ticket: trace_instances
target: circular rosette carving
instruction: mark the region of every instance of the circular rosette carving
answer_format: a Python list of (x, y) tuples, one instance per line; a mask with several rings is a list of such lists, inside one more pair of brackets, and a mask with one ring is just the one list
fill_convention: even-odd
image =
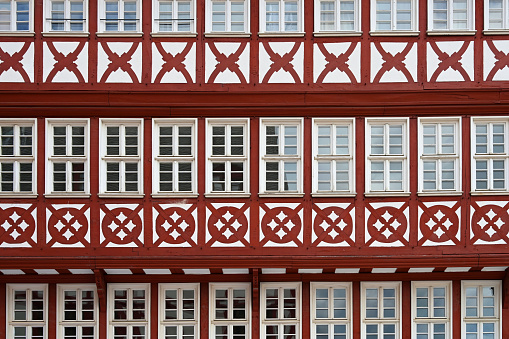
[(399, 209), (392, 207), (383, 207), (378, 209), (377, 209), (369, 216), (367, 224), (368, 232), (374, 240), (385, 243), (391, 243), (399, 240), (403, 240), (407, 227), (407, 221), (405, 216)]
[(277, 207), (264, 215), (261, 222), (262, 231), (266, 238), (276, 243), (286, 243), (297, 240), (302, 226), (300, 217), (293, 209), (285, 207)]
[(77, 209), (71, 208), (61, 208), (51, 215), (48, 221), (48, 231), (54, 241), (63, 244), (73, 244), (81, 242), (86, 236), (88, 229), (88, 221), (85, 215)]
[(493, 205), (486, 205), (488, 206), (483, 206), (476, 209), (472, 217), (472, 230), (476, 238), (487, 242), (496, 241), (501, 239), (505, 240), (509, 231), (509, 215), (507, 211), (499, 206)]
[(248, 221), (244, 213), (233, 207), (222, 207), (215, 210), (210, 216), (208, 222), (208, 229), (212, 238), (222, 243), (234, 243), (244, 238), (248, 230)]
[(117, 208), (112, 210), (107, 214), (104, 217), (102, 224), (103, 236), (109, 241), (116, 244), (128, 244), (138, 239), (142, 231), (142, 221), (138, 213), (134, 214), (132, 210), (125, 208)]
[(353, 230), (353, 224), (352, 219), (349, 213), (344, 213), (344, 209), (335, 206), (322, 209), (321, 213), (317, 213), (313, 223), (314, 231), (317, 236), (322, 237), (322, 241), (329, 243), (340, 243), (350, 238)]
[(445, 242), (454, 238), (458, 231), (459, 225), (459, 220), (457, 215), (454, 210), (446, 206), (439, 205), (429, 207), (421, 216), (420, 221), (421, 234), (422, 232), (424, 238), (434, 242)]
[(160, 212), (156, 219), (156, 232), (159, 238), (164, 240), (164, 242), (172, 244), (181, 244), (187, 242), (187, 239), (191, 238), (195, 230), (195, 221), (192, 214), (181, 208), (176, 207), (172, 207), (164, 210), (164, 214)]
[(4, 209), (0, 216), (0, 223), (3, 233), (1, 237), (3, 242), (18, 244), (25, 242), (32, 237), (35, 231), (35, 221), (32, 215), (24, 209), (16, 207)]

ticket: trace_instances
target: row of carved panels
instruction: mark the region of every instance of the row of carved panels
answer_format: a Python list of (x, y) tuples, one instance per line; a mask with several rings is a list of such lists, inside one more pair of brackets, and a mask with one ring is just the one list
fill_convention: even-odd
[[(100, 240), (99, 247), (236, 247), (304, 247), (303, 232), (311, 232), (311, 247), (405, 247), (410, 245), (410, 201), (395, 202), (370, 202), (363, 207), (365, 219), (363, 223), (356, 222), (356, 209), (353, 203), (262, 203), (253, 207), (248, 203), (206, 203), (200, 213), (198, 203), (176, 204), (153, 204), (150, 212), (152, 216), (147, 215), (143, 204), (48, 204), (43, 208), (38, 208), (36, 203), (16, 204), (0, 204), (0, 248), (29, 247), (92, 247), (92, 232)], [(466, 230), (460, 200), (433, 202), (419, 202), (417, 208), (418, 220), (417, 224), (418, 246), (455, 245), (504, 245), (509, 244), (509, 201), (472, 201), (468, 209), (470, 228)], [(256, 225), (259, 229), (259, 239), (251, 239), (252, 229)], [(362, 245), (355, 236), (361, 228), (365, 235)], [(37, 228), (45, 228), (45, 239), (42, 244)], [(145, 242), (146, 231), (151, 232), (151, 245)], [(92, 226), (91, 214), (100, 216)], [(258, 209), (258, 216), (251, 216), (253, 208)], [(205, 236), (199, 241), (198, 232), (204, 232)], [(462, 239), (466, 233), (469, 239)], [(45, 224), (41, 225), (41, 220), (45, 220)]]
[[(211, 42), (205, 44), (205, 60), (204, 67), (198, 62), (196, 42), (152, 42), (151, 59), (146, 61), (141, 42), (99, 42), (97, 56), (89, 54), (89, 42), (46, 41), (43, 45), (42, 55), (42, 74), (44, 83), (87, 83), (96, 81), (89, 76), (89, 62), (97, 63), (97, 83), (129, 83), (138, 84), (146, 81), (155, 84), (184, 83), (191, 84), (196, 83), (197, 69), (204, 69), (205, 83), (280, 83), (299, 84), (304, 82), (304, 42), (259, 42), (258, 69), (258, 79), (250, 78), (250, 42)], [(364, 72), (369, 72), (369, 82), (375, 83), (456, 82), (473, 82), (476, 65), (482, 64), (482, 80), (487, 81), (509, 81), (509, 40), (488, 40), (482, 42), (482, 58), (474, 54), (474, 41), (431, 41), (426, 44), (425, 60), (420, 59), (417, 42), (371, 42), (368, 49), (361, 49), (361, 42), (314, 43), (313, 48), (313, 83), (332, 83), (355, 84), (361, 83)], [(0, 47), (0, 82), (13, 82), (34, 83), (34, 73), (37, 67), (34, 63), (36, 51), (33, 42), (1, 42)], [(361, 68), (361, 56), (368, 52), (370, 60), (369, 71)], [(150, 62), (150, 77), (143, 74), (142, 65)], [(425, 65), (425, 79), (420, 79), (419, 65)]]

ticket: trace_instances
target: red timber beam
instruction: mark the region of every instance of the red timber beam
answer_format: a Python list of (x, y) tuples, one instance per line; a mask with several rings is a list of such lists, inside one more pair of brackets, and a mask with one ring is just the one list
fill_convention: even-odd
[(509, 268), (505, 270), (505, 275), (502, 282), (502, 306), (504, 310), (509, 310)]
[(99, 300), (99, 304), (100, 310), (106, 310), (106, 306), (107, 300), (106, 301), (107, 293), (107, 286), (106, 284), (104, 271), (101, 269), (94, 269), (95, 282), (96, 284), (97, 292)]

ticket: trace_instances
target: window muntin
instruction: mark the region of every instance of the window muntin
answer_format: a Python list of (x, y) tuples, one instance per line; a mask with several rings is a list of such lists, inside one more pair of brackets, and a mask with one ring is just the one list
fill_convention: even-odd
[(501, 338), (501, 325), (500, 321), (501, 307), (501, 281), (462, 281), (462, 317), (463, 321), (462, 328), (462, 337), (469, 338), (490, 338), (497, 339)]
[(123, 123), (119, 123), (115, 120), (102, 119), (101, 124), (102, 143), (101, 146), (101, 164), (102, 168), (101, 173), (103, 173), (101, 184), (101, 193), (123, 193), (140, 194), (142, 191), (142, 168), (141, 164), (142, 154), (141, 141), (143, 140), (141, 119), (125, 119)]
[(300, 307), (301, 299), (301, 283), (261, 283), (261, 337), (269, 339), (295, 339), (300, 338), (300, 333), (301, 327), (300, 323), (301, 311)]
[(45, 16), (46, 24), (45, 29), (49, 32), (84, 32), (87, 28), (86, 24), (87, 12), (87, 2), (84, 0), (47, 0), (45, 7)]
[(428, 26), (430, 31), (464, 31), (473, 30), (474, 12), (474, 5), (472, 0), (428, 0)]
[(371, 5), (372, 15), (371, 30), (375, 32), (389, 32), (393, 31), (400, 32), (409, 32), (417, 30), (417, 1), (413, 0), (372, 0)]
[(418, 337), (429, 338), (446, 338), (450, 337), (451, 331), (451, 282), (412, 282), (412, 314), (414, 330)]
[(210, 286), (210, 292), (211, 338), (218, 339), (241, 339), (250, 337), (250, 295), (251, 291), (249, 283), (212, 283)]
[(0, 0), (0, 31), (20, 31), (20, 32), (32, 30), (32, 16), (33, 18), (32, 9), (32, 2), (24, 0)]
[(59, 329), (59, 335), (66, 339), (93, 339), (95, 334), (97, 337), (97, 315), (98, 309), (95, 285), (73, 285), (63, 284), (57, 286), (58, 310), (57, 318)]
[(36, 125), (35, 120), (27, 119), (18, 119), (14, 120), (0, 120), (0, 194), (34, 194), (36, 189), (35, 177), (35, 159)]
[(249, 1), (245, 0), (207, 0), (206, 5), (207, 18), (206, 27), (206, 31), (212, 33), (231, 32), (244, 33), (249, 31)]
[(360, 32), (360, 0), (315, 0), (315, 32)]
[(262, 173), (261, 177), (261, 191), (267, 193), (297, 193), (302, 192), (301, 174), (302, 172), (302, 128), (302, 119), (288, 119), (284, 120), (268, 119), (263, 119), (261, 126), (261, 152), (262, 158), (260, 172)]
[(159, 313), (160, 331), (163, 335), (165, 339), (175, 339), (179, 338), (186, 339), (191, 339), (199, 337), (199, 329), (198, 325), (199, 317), (199, 284), (194, 283), (190, 284), (159, 284), (159, 300), (161, 300)]
[(260, 2), (260, 17), (261, 23), (260, 31), (269, 33), (280, 32), (301, 32), (303, 29), (302, 25), (303, 19), (303, 15), (302, 11), (303, 2), (299, 0), (265, 0)]
[(153, 7), (153, 14), (155, 19), (153, 22), (153, 31), (161, 33), (186, 32), (195, 32), (195, 2), (192, 0), (154, 0)]
[(361, 310), (362, 330), (363, 338), (370, 339), (387, 338), (394, 339), (400, 337), (401, 329), (400, 315), (401, 305), (401, 282), (385, 282), (383, 283), (361, 283)]
[(109, 323), (109, 337), (116, 339), (148, 339), (149, 325), (148, 327), (149, 317), (149, 284), (110, 284), (108, 287), (108, 299), (109, 311), (108, 315)]
[(141, 15), (140, 0), (101, 0), (100, 3), (99, 19), (101, 32), (141, 32)]
[(46, 338), (47, 328), (47, 285), (38, 285), (34, 284), (24, 285), (12, 284), (7, 286), (7, 337), (17, 339), (41, 339)]
[(156, 119), (153, 125), (153, 154), (154, 158), (153, 169), (153, 190), (154, 194), (196, 194), (196, 134), (195, 130), (197, 122), (193, 119)]
[(317, 283), (311, 282), (311, 302), (312, 308), (311, 312), (312, 330), (312, 337), (317, 338), (349, 338), (351, 335), (352, 320), (351, 315), (352, 310), (351, 283)]
[(472, 127), (472, 152), (473, 156), (472, 173), (472, 184), (473, 190), (478, 192), (489, 191), (499, 191), (504, 192), (508, 190), (508, 163), (509, 159), (508, 146), (508, 124), (507, 120), (498, 119), (474, 119)]

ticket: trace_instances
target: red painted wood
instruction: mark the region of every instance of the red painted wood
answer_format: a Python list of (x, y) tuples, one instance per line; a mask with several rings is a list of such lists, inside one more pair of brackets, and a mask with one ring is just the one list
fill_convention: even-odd
[[(150, 284), (150, 312), (149, 317), (150, 321), (149, 325), (150, 331), (150, 338), (155, 339), (159, 338), (159, 320), (158, 316), (159, 312), (159, 294), (158, 283), (154, 282)], [(164, 296), (163, 299), (164, 301)]]
[(361, 318), (360, 313), (361, 308), (360, 289), (360, 282), (355, 280), (352, 284), (352, 331), (353, 339), (361, 339)]
[(461, 328), (462, 324), (461, 313), (461, 280), (453, 280), (452, 285), (452, 314), (454, 315), (452, 321), (452, 330), (454, 339), (461, 339)]
[(307, 280), (302, 283), (302, 315), (301, 324), (302, 334), (302, 338), (311, 338), (311, 312), (312, 314), (310, 295), (311, 291), (310, 290), (310, 284)]
[(49, 284), (48, 287), (48, 339), (57, 339), (57, 324), (56, 320), (57, 316), (57, 293), (56, 284)]
[(412, 328), (411, 305), (411, 281), (406, 281), (402, 283), (402, 289), (401, 312), (402, 310), (401, 317), (402, 332), (401, 334), (402, 338), (411, 338), (412, 334)]
[(209, 336), (209, 288), (207, 283), (202, 282), (200, 285), (200, 339), (207, 339)]

